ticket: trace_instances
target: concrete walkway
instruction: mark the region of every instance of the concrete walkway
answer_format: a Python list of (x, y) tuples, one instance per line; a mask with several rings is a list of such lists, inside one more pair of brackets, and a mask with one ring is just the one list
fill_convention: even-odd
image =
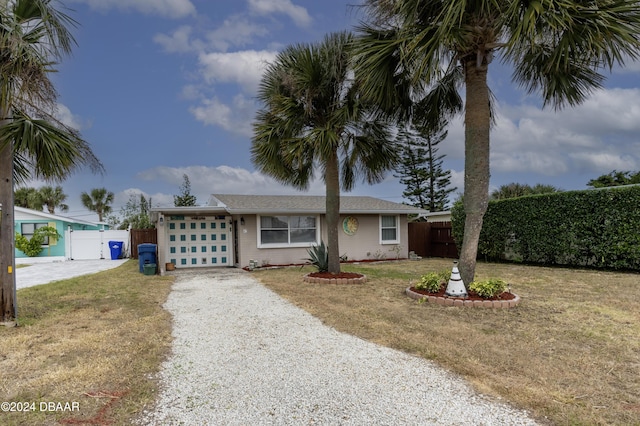
[(19, 289), (48, 283), (94, 273), (116, 267), (121, 265), (129, 259), (105, 260), (74, 260), (51, 262), (46, 263), (42, 262), (34, 263), (25, 267), (16, 268), (16, 288)]

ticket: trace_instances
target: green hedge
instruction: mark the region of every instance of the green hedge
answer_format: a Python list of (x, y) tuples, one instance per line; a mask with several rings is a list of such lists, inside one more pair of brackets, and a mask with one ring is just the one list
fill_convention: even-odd
[[(595, 190), (575, 191), (529, 196), (490, 202), (484, 219), (477, 256), (489, 260), (506, 260), (555, 265), (584, 266), (612, 269), (625, 269), (640, 270), (640, 186), (606, 188)], [(464, 213), (462, 203), (458, 201), (452, 209), (452, 224), (457, 246), (461, 248), (464, 226)]]

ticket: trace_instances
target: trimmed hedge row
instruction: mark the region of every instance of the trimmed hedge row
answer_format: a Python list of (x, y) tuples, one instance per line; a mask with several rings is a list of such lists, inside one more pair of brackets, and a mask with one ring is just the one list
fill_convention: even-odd
[[(640, 270), (640, 185), (592, 190), (563, 192), (491, 201), (485, 215), (478, 248), (478, 256), (491, 260), (506, 260), (553, 265), (584, 266), (600, 268)], [(464, 226), (464, 213), (462, 203), (458, 201), (452, 209), (452, 230), (457, 246), (461, 248)]]

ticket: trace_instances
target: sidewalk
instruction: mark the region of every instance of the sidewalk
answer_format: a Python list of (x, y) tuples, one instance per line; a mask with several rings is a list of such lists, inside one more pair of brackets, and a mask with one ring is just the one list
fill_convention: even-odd
[(39, 285), (83, 275), (91, 274), (116, 267), (121, 265), (129, 259), (105, 260), (72, 260), (43, 263), (45, 262), (34, 263), (29, 266), (25, 267), (16, 268), (16, 288), (19, 289)]

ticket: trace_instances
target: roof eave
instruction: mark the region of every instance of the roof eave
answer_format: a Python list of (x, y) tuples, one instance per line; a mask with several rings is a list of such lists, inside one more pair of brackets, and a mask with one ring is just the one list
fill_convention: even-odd
[(198, 206), (192, 207), (156, 207), (151, 209), (150, 212), (157, 213), (167, 215), (173, 214), (177, 215), (194, 214), (213, 214), (217, 213), (228, 214), (228, 210), (222, 207)]
[[(279, 209), (264, 209), (228, 208), (227, 211), (231, 214), (237, 215), (238, 214), (325, 214), (327, 210), (321, 209), (289, 209), (285, 210)], [(399, 210), (387, 209), (375, 210), (367, 209), (369, 210), (353, 209), (341, 209), (339, 214), (402, 214), (400, 215), (409, 214), (421, 214), (423, 210)]]

